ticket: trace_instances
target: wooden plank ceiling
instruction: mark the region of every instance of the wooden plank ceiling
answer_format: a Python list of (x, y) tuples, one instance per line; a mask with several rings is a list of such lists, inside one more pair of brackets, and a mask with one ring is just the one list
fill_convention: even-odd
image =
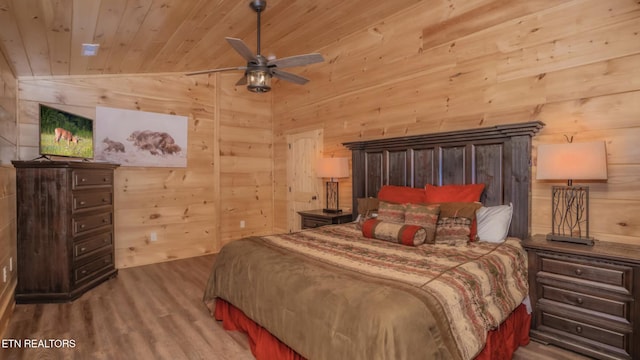
[[(244, 61), (224, 40), (225, 36), (240, 38), (254, 51), (256, 44), (256, 15), (249, 6), (250, 0), (0, 0), (0, 48), (17, 77), (37, 76), (181, 72), (244, 65)], [(366, 0), (268, 0), (268, 5), (262, 16), (262, 55), (283, 57), (316, 51), (356, 31), (371, 25), (401, 10), (420, 2), (416, 0), (371, 1)], [(81, 56), (82, 43), (100, 43), (99, 55), (92, 57)]]

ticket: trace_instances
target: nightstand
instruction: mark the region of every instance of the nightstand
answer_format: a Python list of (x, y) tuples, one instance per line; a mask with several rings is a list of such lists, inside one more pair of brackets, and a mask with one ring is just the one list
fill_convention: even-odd
[(543, 236), (537, 235), (522, 242), (528, 254), (530, 297), (534, 309), (530, 335), (534, 339), (578, 352), (599, 359), (640, 359), (640, 246), (607, 242), (596, 241), (594, 246), (549, 241)]
[(326, 213), (321, 209), (317, 210), (298, 211), (301, 217), (301, 225), (302, 229), (315, 228), (321, 226), (335, 224), (340, 224), (347, 223), (353, 221), (351, 212), (333, 213)]

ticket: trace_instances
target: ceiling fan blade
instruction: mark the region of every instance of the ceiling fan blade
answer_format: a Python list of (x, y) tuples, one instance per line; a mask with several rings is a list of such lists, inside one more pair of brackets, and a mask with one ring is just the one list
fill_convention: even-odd
[(236, 38), (226, 37), (227, 42), (248, 62), (257, 62), (257, 57), (253, 53), (242, 40)]
[(238, 86), (240, 86), (247, 85), (247, 81), (246, 76), (241, 77), (238, 81), (237, 81), (235, 85)]
[(274, 65), (279, 68), (295, 67), (307, 65), (315, 63), (323, 62), (324, 60), (323, 56), (318, 53), (311, 53), (309, 54), (299, 55), (295, 56), (287, 57), (279, 59), (275, 59), (268, 62), (268, 66)]
[(271, 69), (271, 73), (276, 77), (280, 79), (302, 85), (306, 84), (309, 80), (308, 79), (298, 75), (284, 71), (282, 71), (275, 69)]
[(225, 71), (236, 70), (246, 70), (247, 68), (246, 66), (243, 66), (239, 67), (230, 67), (214, 69), (198, 71), (186, 73), (185, 75), (189, 76), (203, 74), (219, 72)]

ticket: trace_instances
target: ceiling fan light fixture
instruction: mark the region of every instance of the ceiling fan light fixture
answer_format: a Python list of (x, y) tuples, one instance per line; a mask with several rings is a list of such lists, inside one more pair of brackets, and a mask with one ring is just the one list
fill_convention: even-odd
[(248, 90), (254, 92), (258, 93), (262, 93), (267, 92), (271, 90), (271, 79), (272, 77), (268, 70), (264, 69), (254, 69), (246, 71), (247, 86)]

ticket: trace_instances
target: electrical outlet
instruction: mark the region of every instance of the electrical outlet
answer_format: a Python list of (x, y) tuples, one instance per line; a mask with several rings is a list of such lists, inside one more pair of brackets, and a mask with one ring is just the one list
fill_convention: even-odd
[(155, 232), (151, 232), (150, 235), (150, 241), (154, 242), (158, 240), (157, 233)]
[(3, 282), (6, 283), (7, 281), (7, 268), (5, 265), (3, 268)]
[(240, 228), (245, 228), (245, 222), (246, 221), (242, 220), (240, 222)]

